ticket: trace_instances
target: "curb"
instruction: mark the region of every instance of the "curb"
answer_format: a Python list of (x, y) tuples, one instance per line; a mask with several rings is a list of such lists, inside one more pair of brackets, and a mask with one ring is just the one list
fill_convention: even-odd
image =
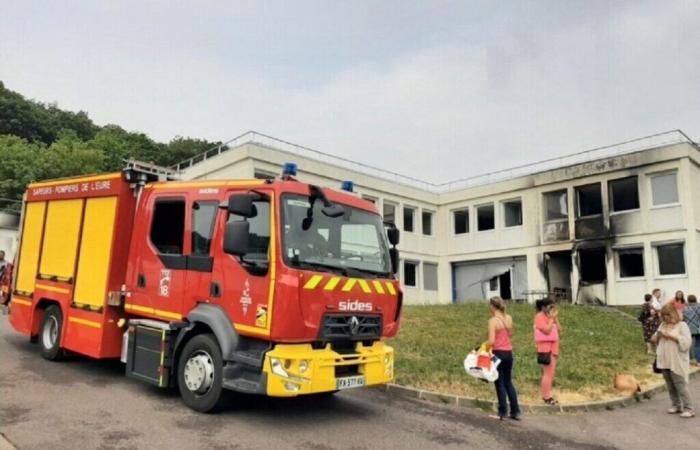
[[(662, 384), (629, 396), (610, 400), (562, 405), (524, 404), (519, 405), (523, 411), (534, 415), (573, 414), (606, 411), (630, 407), (649, 399), (660, 393), (667, 391), (666, 385)], [(386, 384), (382, 390), (396, 397), (421, 400), (439, 404), (470, 408), (476, 408), (492, 412), (497, 411), (497, 401), (437, 392), (396, 384)], [(690, 379), (700, 378), (700, 368), (691, 369)]]

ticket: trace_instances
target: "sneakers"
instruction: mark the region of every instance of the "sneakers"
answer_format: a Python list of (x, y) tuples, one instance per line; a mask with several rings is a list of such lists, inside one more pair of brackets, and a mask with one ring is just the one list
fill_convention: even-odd
[(690, 410), (686, 410), (680, 414), (680, 417), (685, 419), (689, 418), (693, 418), (695, 415), (694, 411)]
[(677, 407), (673, 407), (667, 410), (668, 415), (669, 414), (677, 414), (681, 413), (681, 410)]

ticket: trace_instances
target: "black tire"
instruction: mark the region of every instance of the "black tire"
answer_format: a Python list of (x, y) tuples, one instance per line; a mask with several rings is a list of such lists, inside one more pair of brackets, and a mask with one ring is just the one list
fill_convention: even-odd
[[(223, 361), (220, 348), (216, 339), (212, 334), (201, 334), (194, 337), (186, 343), (180, 355), (177, 368), (177, 381), (180, 394), (185, 404), (193, 410), (204, 413), (214, 412), (221, 408), (224, 402), (222, 377), (223, 369)], [(203, 357), (207, 365), (211, 364), (212, 372), (209, 377), (204, 376), (203, 379), (210, 379), (210, 387), (204, 387), (205, 381), (200, 384), (202, 391), (191, 390), (192, 382), (188, 385), (186, 378), (186, 368), (190, 358)], [(188, 373), (192, 372), (191, 368)]]
[(64, 353), (60, 346), (61, 335), (63, 320), (61, 309), (58, 305), (51, 305), (45, 310), (38, 337), (38, 341), (41, 349), (41, 353), (44, 358), (51, 361), (57, 361), (63, 359)]

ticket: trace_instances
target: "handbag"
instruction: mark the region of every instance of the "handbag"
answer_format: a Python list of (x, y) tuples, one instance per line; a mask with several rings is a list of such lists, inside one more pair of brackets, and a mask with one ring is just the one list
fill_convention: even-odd
[(541, 365), (547, 365), (551, 364), (551, 352), (538, 352), (537, 355), (537, 363)]
[(662, 370), (658, 368), (657, 363), (657, 359), (655, 358), (653, 362), (652, 367), (653, 373), (659, 374), (662, 373)]

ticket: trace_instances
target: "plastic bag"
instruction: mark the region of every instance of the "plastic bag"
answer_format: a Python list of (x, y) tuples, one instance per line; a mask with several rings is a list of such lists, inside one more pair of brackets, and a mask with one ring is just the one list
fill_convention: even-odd
[(465, 358), (463, 363), (465, 371), (470, 375), (478, 379), (488, 382), (495, 382), (498, 378), (498, 373), (497, 368), (500, 363), (500, 359), (493, 355), (490, 351), (486, 350), (487, 346), (483, 344), (479, 348), (471, 351)]

